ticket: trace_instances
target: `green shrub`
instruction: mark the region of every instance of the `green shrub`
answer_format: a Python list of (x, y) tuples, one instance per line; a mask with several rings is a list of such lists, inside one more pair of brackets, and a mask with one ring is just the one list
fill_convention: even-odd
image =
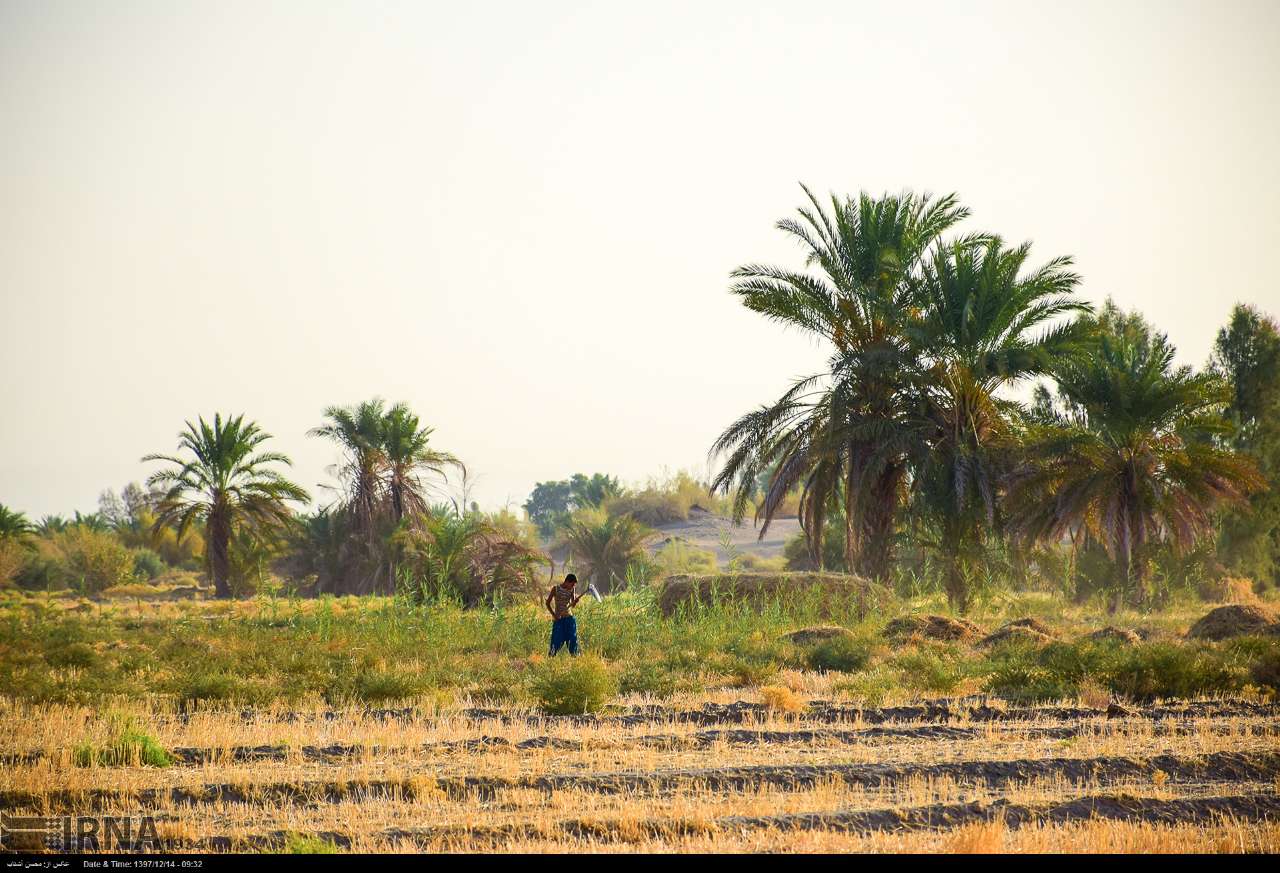
[(893, 663), (901, 671), (903, 684), (911, 690), (942, 694), (953, 692), (964, 676), (959, 663), (937, 651), (922, 649), (914, 651), (909, 651), (894, 658)]
[(865, 706), (874, 707), (882, 705), (892, 692), (899, 687), (897, 679), (893, 672), (882, 664), (872, 669), (833, 683), (833, 691), (842, 696), (849, 697)]
[(621, 694), (642, 694), (660, 698), (671, 696), (680, 685), (680, 677), (676, 674), (651, 663), (633, 664), (622, 675), (619, 682), (619, 689)]
[(153, 580), (168, 571), (168, 566), (158, 554), (150, 549), (142, 548), (134, 551), (133, 574), (140, 579)]
[(286, 834), (282, 852), (288, 854), (335, 854), (338, 850), (334, 843), (317, 835), (309, 835), (293, 832)]
[(654, 561), (662, 577), (678, 574), (697, 573), (715, 573), (718, 567), (716, 553), (711, 550), (697, 548), (680, 539), (673, 539), (661, 548), (654, 557)]
[(1190, 698), (1211, 694), (1238, 692), (1245, 683), (1244, 667), (1228, 662), (1210, 648), (1178, 643), (1149, 643), (1124, 652), (1106, 678), (1106, 683), (1113, 691), (1137, 700), (1148, 700), (1156, 698)]
[(97, 654), (91, 646), (83, 642), (74, 642), (49, 651), (45, 654), (45, 659), (52, 667), (67, 668), (78, 668), (83, 669), (91, 667), (99, 660)]
[(1002, 664), (988, 676), (984, 687), (990, 692), (1011, 700), (1028, 701), (1058, 700), (1074, 695), (1078, 686), (1052, 674), (1049, 670), (1034, 664), (1010, 661)]
[(371, 671), (358, 674), (355, 679), (353, 693), (358, 700), (369, 703), (375, 703), (404, 700), (419, 695), (423, 690), (423, 684), (417, 675), (401, 671)]
[(89, 742), (81, 743), (73, 749), (73, 762), (77, 767), (102, 766), (139, 766), (167, 767), (174, 762), (169, 752), (152, 737), (141, 730), (131, 718), (119, 716), (111, 716), (112, 736), (105, 745), (99, 746)]
[(597, 656), (585, 655), (580, 657), (562, 658), (551, 658), (537, 670), (530, 691), (545, 713), (558, 715), (583, 714), (599, 711), (607, 700), (617, 693), (617, 683), (607, 666)]
[(2, 537), (0, 541), (0, 587), (4, 587), (18, 578), (19, 573), (30, 557), (30, 552), (17, 537)]
[(871, 646), (867, 642), (846, 636), (840, 635), (815, 645), (807, 654), (806, 662), (810, 669), (826, 672), (831, 671), (850, 673), (859, 671), (865, 668), (871, 658)]
[(728, 663), (728, 672), (737, 687), (752, 687), (768, 684), (777, 674), (780, 667), (777, 663), (769, 659), (751, 656), (730, 656)]
[(236, 697), (239, 686), (233, 677), (220, 673), (211, 673), (192, 676), (185, 680), (178, 690), (178, 697), (183, 704), (202, 702), (226, 702)]
[(1280, 694), (1280, 651), (1273, 650), (1262, 655), (1253, 665), (1250, 672), (1251, 679), (1257, 685), (1271, 690)]
[(77, 525), (54, 535), (53, 541), (61, 556), (61, 565), (58, 569), (66, 578), (70, 586), (85, 593), (96, 593), (133, 580), (134, 558), (128, 549), (111, 533), (95, 530), (83, 525)]

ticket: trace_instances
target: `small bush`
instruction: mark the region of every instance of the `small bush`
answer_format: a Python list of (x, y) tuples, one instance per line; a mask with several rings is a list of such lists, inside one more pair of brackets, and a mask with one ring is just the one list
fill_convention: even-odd
[(17, 578), (20, 570), (30, 557), (28, 549), (14, 537), (0, 538), (0, 587), (6, 586)]
[(1253, 665), (1250, 672), (1251, 678), (1256, 685), (1267, 688), (1276, 693), (1280, 693), (1280, 651), (1270, 651), (1262, 655)]
[(231, 676), (219, 673), (193, 675), (182, 683), (178, 691), (179, 700), (185, 704), (205, 702), (224, 702), (232, 700), (236, 695), (238, 684)]
[(654, 561), (663, 577), (685, 573), (715, 573), (717, 569), (717, 557), (714, 551), (697, 548), (680, 539), (672, 539), (655, 554)]
[(84, 593), (96, 593), (133, 580), (134, 556), (113, 534), (79, 525), (54, 535), (53, 541), (61, 557), (61, 565), (58, 569), (70, 586)]
[(1212, 650), (1187, 644), (1167, 643), (1150, 643), (1124, 652), (1110, 672), (1106, 682), (1112, 690), (1136, 700), (1148, 700), (1156, 698), (1191, 698), (1204, 695), (1236, 692), (1243, 688), (1245, 677), (1242, 669), (1226, 662)]
[(286, 854), (336, 854), (338, 850), (334, 843), (317, 835), (309, 835), (293, 832), (286, 835), (282, 851)]
[(1000, 665), (987, 678), (985, 688), (990, 692), (1011, 700), (1026, 701), (1057, 700), (1076, 695), (1078, 690), (1076, 686), (1065, 681), (1044, 668), (1033, 663), (1010, 661)]
[(545, 713), (558, 715), (585, 714), (599, 711), (607, 701), (617, 693), (617, 682), (603, 661), (591, 654), (574, 658), (551, 658), (537, 669), (530, 691)]
[(167, 767), (173, 763), (172, 755), (152, 737), (141, 730), (131, 718), (115, 716), (111, 720), (111, 728), (113, 735), (106, 745), (96, 746), (89, 742), (82, 743), (73, 749), (73, 762), (77, 767), (102, 766), (138, 766)]
[(773, 679), (778, 673), (779, 665), (775, 662), (766, 658), (751, 656), (731, 656), (727, 668), (733, 683), (736, 687), (753, 687), (765, 684)]
[(937, 651), (921, 649), (904, 653), (894, 658), (893, 663), (901, 673), (903, 684), (912, 690), (939, 694), (953, 693), (963, 677), (963, 673), (959, 664), (954, 660)]
[(820, 643), (813, 647), (806, 656), (806, 662), (810, 669), (826, 672), (831, 671), (850, 673), (859, 671), (865, 668), (871, 658), (871, 647), (867, 642), (846, 636), (840, 635)]
[(849, 698), (865, 706), (872, 707), (880, 707), (899, 686), (896, 676), (893, 671), (883, 665), (879, 666), (846, 679), (842, 679), (833, 684), (832, 689), (838, 695)]
[(762, 702), (769, 711), (791, 714), (801, 712), (804, 708), (804, 703), (791, 689), (783, 686), (767, 686), (760, 689)]
[(89, 644), (82, 642), (74, 642), (48, 652), (44, 658), (52, 667), (85, 669), (93, 666), (99, 659), (97, 654)]
[(422, 693), (423, 685), (416, 675), (399, 671), (371, 671), (358, 674), (355, 680), (353, 692), (357, 699), (367, 703), (377, 703), (404, 700)]
[(134, 550), (133, 574), (140, 579), (154, 580), (169, 570), (168, 566), (156, 552), (146, 548)]
[(619, 689), (621, 694), (641, 694), (662, 698), (671, 696), (680, 685), (680, 677), (672, 672), (650, 664), (636, 664), (625, 671), (620, 678)]

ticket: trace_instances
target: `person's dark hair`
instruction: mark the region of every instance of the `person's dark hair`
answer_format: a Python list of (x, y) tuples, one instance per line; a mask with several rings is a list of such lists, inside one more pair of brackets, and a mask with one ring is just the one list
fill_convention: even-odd
[(574, 573), (570, 573), (566, 575), (564, 582), (570, 582), (577, 583), (577, 578)]

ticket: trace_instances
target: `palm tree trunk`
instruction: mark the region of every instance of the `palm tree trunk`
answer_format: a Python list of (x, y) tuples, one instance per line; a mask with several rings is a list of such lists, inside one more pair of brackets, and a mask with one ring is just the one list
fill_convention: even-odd
[(948, 601), (952, 608), (961, 613), (966, 612), (969, 607), (969, 593), (962, 566), (962, 533), (959, 521), (950, 518), (944, 524), (942, 539), (942, 550), (945, 564), (943, 584), (948, 597)]
[(1131, 569), (1131, 543), (1126, 523), (1117, 547), (1115, 591), (1109, 609), (1109, 613), (1113, 614), (1117, 612), (1124, 599), (1129, 588)]
[(860, 471), (854, 461), (855, 453), (851, 451), (845, 484), (844, 505), (845, 540), (844, 549), (845, 573), (854, 573), (859, 557), (858, 543), (855, 534), (855, 500), (857, 491), (856, 484)]
[(893, 559), (893, 543), (901, 468), (895, 465), (886, 469), (874, 484), (863, 509), (863, 527), (862, 546), (856, 572), (876, 582), (886, 582)]
[(824, 562), (824, 542), (825, 514), (819, 500), (807, 515), (814, 529), (806, 532), (809, 543), (812, 561), (817, 571), (821, 572), (825, 569)]
[(230, 526), (223, 511), (216, 510), (211, 512), (207, 521), (208, 546), (206, 555), (208, 570), (214, 584), (216, 597), (221, 598), (232, 598), (232, 591), (229, 584), (230, 566), (229, 546), (230, 534)]

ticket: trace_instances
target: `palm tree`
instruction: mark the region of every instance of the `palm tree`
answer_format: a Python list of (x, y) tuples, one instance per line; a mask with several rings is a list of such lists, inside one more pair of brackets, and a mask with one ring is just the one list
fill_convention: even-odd
[(6, 539), (11, 538), (16, 540), (21, 539), (34, 532), (34, 528), (27, 519), (24, 513), (10, 509), (0, 503), (0, 539)]
[(452, 467), (466, 474), (466, 468), (457, 457), (449, 453), (434, 449), (428, 444), (433, 428), (420, 426), (419, 420), (404, 403), (398, 403), (385, 415), (382, 425), (381, 447), (385, 468), (384, 477), (391, 507), (392, 520), (397, 524), (408, 515), (424, 515), (428, 507), (429, 486), (424, 480), (424, 475), (431, 474), (447, 480), (447, 468)]
[(223, 420), (217, 413), (211, 426), (201, 417), (196, 424), (186, 421), (186, 430), (179, 434), (179, 449), (191, 453), (189, 458), (157, 454), (144, 456), (143, 462), (165, 461), (175, 468), (158, 471), (149, 477), (146, 484), (163, 486), (166, 490), (158, 505), (153, 530), (158, 533), (163, 526), (174, 526), (180, 541), (195, 521), (203, 521), (206, 531), (206, 565), (219, 597), (230, 597), (230, 544), (233, 534), (242, 531), (257, 537), (280, 530), (292, 518), (287, 501), (308, 502), (308, 492), (268, 467), (273, 464), (291, 464), (282, 453), (257, 450), (270, 436), (252, 422), (245, 422), (242, 415)]
[(803, 487), (801, 519), (813, 554), (820, 557), (823, 521), (828, 505), (842, 493), (844, 502), (846, 565), (873, 578), (884, 578), (891, 561), (894, 530), (906, 475), (905, 460), (882, 451), (885, 429), (902, 416), (914, 354), (905, 330), (921, 301), (916, 276), (925, 255), (944, 232), (968, 215), (952, 194), (937, 200), (912, 194), (840, 200), (832, 196), (829, 213), (806, 187), (810, 206), (799, 210), (800, 220), (785, 219), (776, 226), (806, 248), (806, 267), (817, 267), (816, 273), (749, 264), (734, 271), (732, 289), (748, 308), (828, 342), (833, 350), (830, 371), (801, 381), (776, 402), (736, 421), (714, 444), (711, 454), (728, 456), (712, 486), (726, 492), (736, 487), (735, 516), (740, 519), (760, 474), (772, 468), (762, 504), (756, 512), (764, 533), (786, 494)]
[(627, 513), (610, 518), (600, 509), (587, 509), (576, 514), (562, 527), (562, 536), (573, 557), (583, 562), (586, 568), (585, 575), (603, 591), (610, 591), (615, 581), (625, 580), (628, 566), (644, 559), (646, 545), (654, 536), (654, 532)]
[[(904, 426), (902, 444), (910, 446), (917, 491), (937, 527), (944, 568), (944, 587), (954, 608), (967, 609), (969, 598), (967, 575), (983, 552), (987, 529), (996, 524), (997, 491), (1015, 442), (1013, 404), (999, 397), (999, 391), (1021, 380), (1046, 373), (1054, 361), (1080, 350), (1086, 330), (1079, 321), (1053, 323), (1089, 308), (1071, 296), (1080, 278), (1068, 269), (1072, 260), (1060, 257), (1025, 274), (1030, 244), (1009, 248), (995, 236), (957, 241), (937, 248), (923, 271), (921, 281), (926, 307), (908, 331), (924, 356), (915, 428)], [(899, 441), (890, 439), (882, 450), (900, 455)]]
[(346, 461), (338, 470), (338, 476), (346, 482), (346, 511), (355, 533), (367, 547), (373, 548), (376, 539), (377, 521), (384, 493), (383, 471), (386, 461), (383, 440), (385, 412), (382, 398), (373, 399), (350, 407), (331, 406), (325, 409), (323, 414), (330, 422), (307, 432), (309, 436), (325, 438), (336, 442), (346, 454)]
[(52, 514), (45, 514), (35, 526), (35, 532), (41, 536), (46, 536), (66, 530), (69, 524), (65, 518), (60, 515)]
[(1189, 367), (1173, 367), (1174, 350), (1164, 335), (1150, 332), (1139, 319), (1103, 319), (1095, 354), (1066, 361), (1056, 375), (1067, 410), (1036, 430), (1026, 451), (1031, 459), (1016, 479), (1010, 494), (1013, 528), (1029, 539), (1054, 540), (1083, 531), (1102, 544), (1115, 563), (1115, 595), (1110, 608), (1114, 611), (1128, 590), (1140, 604), (1146, 599), (1144, 550), (1151, 543), (1166, 542), (1182, 552), (1212, 530), (1213, 510), (1225, 505), (1246, 503), (1248, 496), (1266, 486), (1251, 460), (1214, 444), (1212, 437), (1225, 431), (1220, 412), (1231, 399), (1231, 388), (1211, 373), (1193, 374)]

